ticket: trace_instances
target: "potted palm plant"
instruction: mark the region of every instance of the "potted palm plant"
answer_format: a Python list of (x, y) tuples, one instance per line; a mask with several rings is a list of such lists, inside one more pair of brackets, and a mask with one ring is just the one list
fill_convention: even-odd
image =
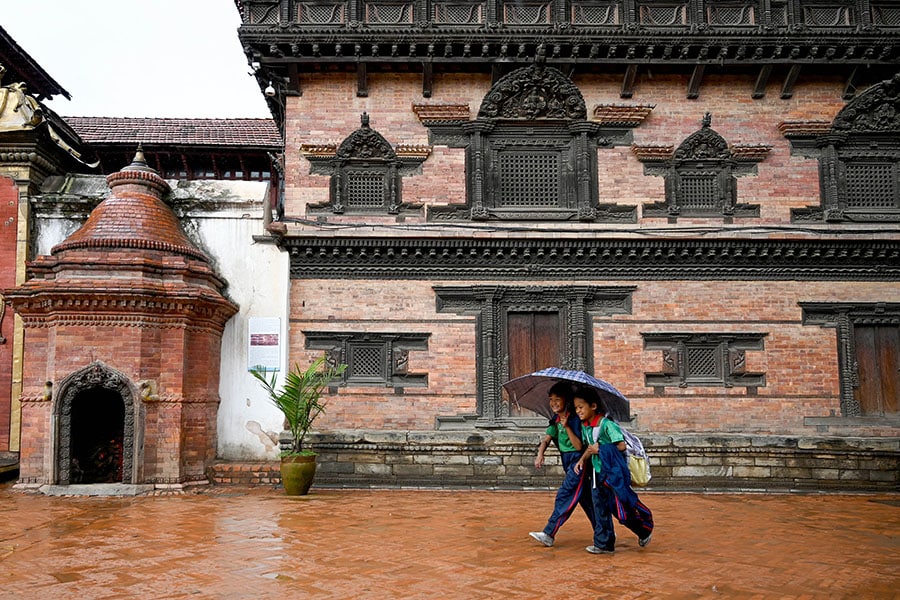
[(284, 415), (285, 426), (290, 433), (290, 447), (281, 452), (281, 470), (282, 480), (286, 493), (290, 495), (306, 495), (312, 484), (316, 468), (316, 452), (303, 447), (305, 439), (317, 417), (325, 411), (325, 403), (322, 398), (322, 393), (332, 380), (341, 375), (347, 365), (329, 365), (324, 354), (315, 360), (304, 370), (297, 364), (286, 373), (284, 385), (280, 389), (276, 388), (277, 374), (255, 366), (250, 371), (266, 391), (272, 401)]

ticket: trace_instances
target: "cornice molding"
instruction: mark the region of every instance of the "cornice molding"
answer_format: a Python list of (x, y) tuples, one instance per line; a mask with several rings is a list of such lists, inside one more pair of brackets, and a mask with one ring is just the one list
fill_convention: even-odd
[(287, 235), (279, 240), (279, 245), (290, 254), (291, 278), (358, 279), (443, 279), (506, 280), (559, 279), (582, 281), (615, 279), (634, 280), (676, 279), (681, 280), (851, 280), (900, 281), (900, 240), (676, 240), (590, 239), (502, 239), (392, 238), (311, 238)]

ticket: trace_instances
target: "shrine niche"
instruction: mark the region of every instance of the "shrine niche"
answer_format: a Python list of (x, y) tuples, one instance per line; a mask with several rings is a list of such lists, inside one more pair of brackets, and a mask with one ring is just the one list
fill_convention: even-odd
[(892, 78), (871, 87), (846, 105), (836, 116), (828, 130), (815, 139), (816, 155), (819, 161), (820, 191), (821, 205), (792, 210), (792, 221), (857, 222), (900, 222), (900, 72)]
[(413, 173), (431, 151), (426, 147), (399, 146), (396, 150), (380, 133), (370, 127), (369, 115), (364, 112), (361, 116), (361, 126), (342, 141), (336, 149), (332, 146), (304, 146), (302, 150), (305, 156), (312, 164), (311, 173), (331, 176), (328, 203), (309, 205), (310, 214), (366, 214), (397, 215), (408, 212), (419, 212), (421, 205), (402, 202), (402, 177)]
[(711, 128), (712, 115), (706, 112), (700, 129), (689, 136), (673, 151), (671, 146), (633, 146), (633, 152), (644, 165), (645, 175), (660, 176), (665, 179), (665, 201), (643, 204), (643, 217), (663, 217), (674, 223), (680, 217), (718, 217), (729, 223), (735, 218), (759, 217), (759, 206), (737, 202), (737, 190), (736, 177), (756, 173), (756, 163), (767, 157), (770, 147), (761, 145), (740, 145), (730, 146), (720, 134)]
[(135, 439), (135, 434), (143, 429), (134, 425), (140, 423), (139, 395), (136, 386), (124, 375), (100, 361), (95, 361), (83, 369), (72, 374), (59, 383), (59, 396), (53, 400), (52, 413), (58, 425), (55, 447), (56, 482), (60, 485), (102, 483), (138, 483), (135, 450), (143, 445)]

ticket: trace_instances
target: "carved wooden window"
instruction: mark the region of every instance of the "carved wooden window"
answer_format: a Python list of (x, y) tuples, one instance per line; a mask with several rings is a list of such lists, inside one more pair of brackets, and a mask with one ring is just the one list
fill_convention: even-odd
[(897, 415), (900, 411), (900, 318), (900, 303), (801, 303), (804, 324), (836, 329), (838, 367), (840, 371), (840, 395), (841, 415), (847, 417)]
[(345, 2), (324, 1), (299, 2), (296, 5), (296, 13), (297, 23), (313, 25), (320, 24), (340, 24), (346, 21)]
[(432, 3), (433, 11), (433, 18), (435, 23), (446, 24), (478, 24), (484, 22), (485, 7), (484, 2), (477, 1), (473, 2), (469, 2), (457, 0), (444, 2), (440, 1)]
[(896, 75), (892, 80), (884, 81), (866, 90), (846, 105), (835, 118), (828, 132), (818, 137), (816, 143), (819, 162), (821, 205), (792, 210), (792, 221), (866, 222), (900, 222), (900, 75)]
[(348, 365), (340, 379), (340, 385), (404, 387), (427, 387), (427, 373), (414, 373), (410, 371), (410, 350), (427, 350), (430, 334), (422, 333), (360, 333), (308, 331), (304, 333), (306, 340), (306, 348), (325, 351), (330, 362)]
[(311, 173), (331, 176), (329, 202), (322, 204), (312, 204), (308, 207), (311, 214), (329, 211), (338, 214), (397, 214), (405, 211), (418, 210), (418, 206), (403, 203), (401, 197), (401, 174), (410, 172), (425, 159), (426, 154), (418, 154), (410, 157), (398, 155), (390, 144), (376, 131), (370, 128), (368, 115), (364, 112), (361, 117), (362, 126), (345, 139), (332, 155), (320, 150), (308, 151), (307, 157), (312, 164)]
[(802, 5), (804, 23), (809, 27), (828, 27), (849, 26), (854, 25), (856, 21), (854, 3), (828, 2), (818, 2), (807, 0)]
[(576, 24), (593, 25), (617, 25), (621, 23), (621, 18), (622, 10), (620, 2), (606, 2), (573, 1), (570, 5), (572, 23)]
[(385, 0), (374, 2), (365, 2), (364, 7), (365, 13), (365, 22), (372, 24), (395, 25), (408, 25), (413, 23), (414, 19), (414, 3), (409, 1)]
[(688, 3), (682, 2), (646, 2), (638, 4), (640, 24), (650, 27), (675, 26), (682, 26), (687, 24), (688, 20)]
[(877, 26), (883, 28), (895, 28), (900, 27), (900, 2), (877, 2), (871, 4), (872, 22)]
[(504, 23), (511, 25), (541, 25), (551, 23), (553, 2), (524, 2), (518, 1), (503, 4)]
[(748, 372), (746, 368), (746, 350), (760, 351), (764, 349), (764, 337), (768, 334), (700, 334), (678, 333), (644, 333), (644, 350), (661, 350), (662, 368), (660, 372), (645, 373), (645, 385), (652, 387), (681, 387), (698, 386), (731, 387), (739, 386), (754, 387), (765, 386), (765, 374)]
[(666, 217), (673, 222), (679, 217), (720, 217), (729, 222), (736, 217), (759, 217), (759, 205), (737, 204), (737, 189), (735, 177), (750, 173), (755, 168), (752, 164), (768, 151), (766, 147), (753, 147), (761, 153), (751, 160), (740, 160), (720, 135), (710, 128), (711, 116), (707, 112), (701, 129), (685, 139), (669, 158), (654, 152), (644, 153), (641, 147), (634, 147), (639, 159), (646, 163), (645, 174), (665, 177), (666, 201), (643, 205), (644, 217)]
[(755, 0), (740, 2), (710, 2), (706, 3), (707, 19), (709, 24), (715, 26), (749, 26), (757, 23), (757, 4)]

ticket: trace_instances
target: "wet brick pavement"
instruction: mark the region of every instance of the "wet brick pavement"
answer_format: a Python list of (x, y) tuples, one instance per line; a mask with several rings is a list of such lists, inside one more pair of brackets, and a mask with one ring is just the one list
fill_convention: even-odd
[(546, 548), (529, 539), (528, 531), (541, 529), (552, 507), (552, 492), (377, 490), (314, 489), (308, 497), (291, 499), (277, 489), (218, 486), (191, 493), (130, 497), (50, 497), (22, 493), (0, 484), (0, 598), (199, 598), (481, 599), (498, 598), (577, 600), (625, 598), (900, 598), (900, 495), (763, 495), (643, 493), (641, 498), (653, 509), (657, 527), (650, 545), (640, 550), (635, 537), (617, 523), (618, 546), (615, 555), (592, 555), (584, 552), (592, 537), (585, 516), (578, 514), (560, 531), (554, 548)]

